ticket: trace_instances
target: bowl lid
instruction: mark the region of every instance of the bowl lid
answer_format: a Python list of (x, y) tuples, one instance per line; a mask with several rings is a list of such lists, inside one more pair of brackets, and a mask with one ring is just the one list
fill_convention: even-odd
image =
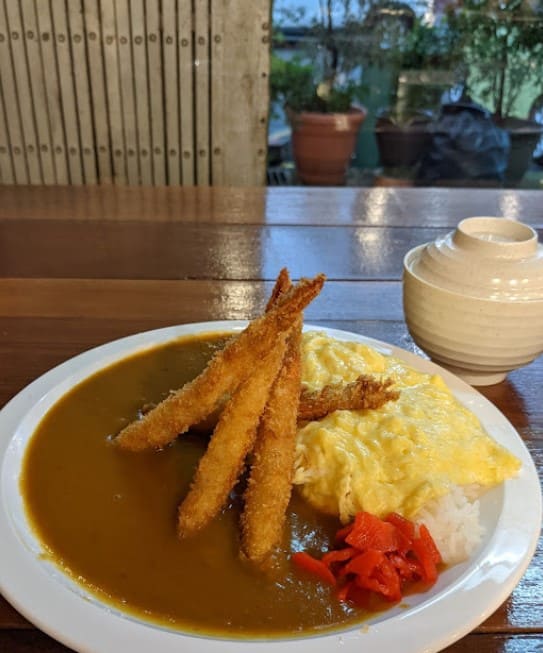
[(543, 299), (543, 246), (538, 242), (537, 233), (532, 227), (513, 220), (497, 217), (471, 217), (461, 221), (455, 230), (436, 240), (414, 249), (405, 257), (405, 266), (411, 273), (430, 284), (466, 296), (495, 300), (526, 301)]

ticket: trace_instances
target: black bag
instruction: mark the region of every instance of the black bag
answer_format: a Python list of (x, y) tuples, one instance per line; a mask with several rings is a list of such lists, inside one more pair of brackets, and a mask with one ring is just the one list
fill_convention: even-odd
[(510, 148), (509, 134), (495, 124), (489, 112), (475, 103), (459, 102), (443, 105), (438, 118), (431, 129), (431, 143), (422, 160), (418, 175), (418, 182), (428, 183), (449, 182), (453, 185), (469, 185), (469, 182), (486, 181), (502, 182), (507, 167)]

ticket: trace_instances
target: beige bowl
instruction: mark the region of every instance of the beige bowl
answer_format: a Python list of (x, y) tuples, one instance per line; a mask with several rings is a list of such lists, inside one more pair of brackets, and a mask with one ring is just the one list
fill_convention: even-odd
[(403, 300), (405, 319), (413, 339), (431, 358), (473, 385), (488, 385), (501, 382), (509, 371), (529, 363), (543, 352), (543, 246), (538, 243), (536, 232), (529, 226), (505, 218), (476, 217), (463, 220), (454, 231), (432, 243), (421, 245), (408, 252), (404, 259)]

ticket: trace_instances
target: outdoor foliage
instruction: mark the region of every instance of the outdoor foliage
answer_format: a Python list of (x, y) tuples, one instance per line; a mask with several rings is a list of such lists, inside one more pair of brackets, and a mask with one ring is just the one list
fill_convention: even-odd
[(285, 61), (276, 56), (272, 56), (270, 80), (272, 101), (278, 102), (296, 112), (303, 111), (324, 112), (346, 112), (361, 94), (363, 87), (352, 82), (341, 84), (332, 84), (316, 80), (313, 67), (298, 60)]
[[(271, 84), (272, 98), (286, 104), (292, 109), (325, 112), (346, 111), (355, 102), (362, 102), (368, 90), (362, 79), (363, 66), (391, 57), (400, 33), (404, 33), (412, 24), (414, 17), (413, 11), (405, 4), (391, 0), (377, 2), (373, 0), (322, 0), (320, 17), (309, 20), (301, 9), (283, 10), (282, 23), (304, 26), (304, 37), (299, 56), (294, 60), (286, 61), (274, 56), (272, 62)], [(281, 30), (276, 27), (276, 45), (281, 45)], [(384, 8), (389, 19), (378, 20), (378, 14)]]
[[(364, 83), (364, 72), (370, 67), (389, 71), (395, 79), (404, 69), (456, 68), (460, 59), (457, 36), (445, 20), (432, 25), (417, 17), (414, 10), (406, 3), (395, 0), (322, 0), (320, 16), (309, 21), (301, 9), (283, 10), (283, 24), (304, 26), (302, 43), (297, 47), (298, 53), (294, 59), (287, 60), (275, 55), (272, 60), (271, 83), (272, 99), (288, 106), (295, 111), (303, 110), (325, 112), (345, 111), (356, 101), (363, 103), (371, 89)], [(282, 31), (276, 24), (276, 45), (281, 47)], [(394, 104), (395, 87), (394, 83), (389, 103)]]
[(468, 90), (471, 94), (480, 96), (482, 100), (498, 119), (512, 115), (514, 103), (522, 89), (531, 84), (537, 87), (543, 79), (543, 10), (538, 2), (529, 3), (525, 0), (464, 0), (461, 10), (451, 12), (449, 20), (459, 34), (465, 56), (466, 74)]
[(454, 25), (450, 24), (445, 17), (431, 25), (421, 19), (415, 19), (412, 27), (398, 45), (397, 51), (399, 59), (398, 64), (403, 69), (445, 69), (455, 71), (462, 61), (462, 55), (458, 41), (458, 32)]

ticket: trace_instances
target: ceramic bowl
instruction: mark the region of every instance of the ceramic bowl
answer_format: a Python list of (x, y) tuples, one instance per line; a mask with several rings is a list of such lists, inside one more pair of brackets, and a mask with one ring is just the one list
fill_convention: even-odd
[(461, 221), (455, 230), (431, 243), (421, 245), (408, 252), (404, 259), (403, 300), (405, 319), (414, 342), (434, 360), (473, 385), (490, 385), (502, 381), (509, 371), (529, 363), (543, 352), (543, 246), (538, 243), (537, 233), (527, 225), (503, 218), (489, 217), (473, 217)]

